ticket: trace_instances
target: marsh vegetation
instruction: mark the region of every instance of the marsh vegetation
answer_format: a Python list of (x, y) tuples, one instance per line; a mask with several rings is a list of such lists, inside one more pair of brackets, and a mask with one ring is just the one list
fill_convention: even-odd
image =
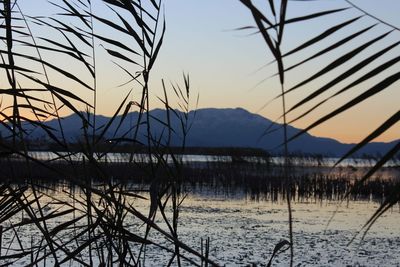
[[(322, 158), (310, 159), (304, 157), (296, 163), (287, 150), (291, 140), (376, 95), (398, 81), (400, 74), (385, 71), (399, 62), (398, 54), (380, 57), (395, 50), (400, 42), (397, 34), (393, 41), (392, 33), (400, 29), (367, 13), (349, 1), (343, 1), (340, 7), (287, 18), (288, 1), (265, 1), (265, 6), (256, 6), (249, 0), (239, 0), (254, 19), (255, 25), (245, 26), (237, 31), (253, 31), (262, 38), (272, 55), (281, 91), (276, 99), (281, 100), (284, 135), (280, 144), (282, 156), (276, 163), (268, 153), (258, 150), (212, 149), (186, 148), (187, 138), (192, 123), (187, 114), (198, 105), (198, 97), (193, 97), (189, 75), (184, 73), (181, 80), (173, 83), (158, 81), (163, 94), (157, 98), (164, 107), (165, 120), (157, 120), (150, 115), (151, 105), (152, 73), (163, 44), (167, 24), (161, 0), (105, 0), (51, 1), (47, 4), (58, 11), (56, 16), (31, 16), (17, 0), (1, 0), (0, 15), (1, 94), (0, 113), (2, 129), (0, 143), (0, 264), (27, 266), (65, 265), (100, 266), (143, 266), (161, 264), (167, 266), (217, 266), (225, 264), (247, 264), (272, 265), (275, 261), (291, 265), (295, 263), (332, 264), (339, 261), (326, 261), (323, 256), (341, 259), (333, 252), (339, 248), (330, 249), (314, 241), (304, 242), (314, 231), (296, 226), (298, 217), (318, 214), (314, 205), (310, 214), (301, 203), (308, 202), (330, 206), (323, 220), (314, 220), (315, 224), (328, 224), (337, 204), (353, 201), (351, 205), (374, 208), (373, 214), (363, 213), (364, 223), (356, 225), (362, 239), (378, 218), (385, 217), (388, 211), (395, 211), (399, 198), (398, 163), (395, 158), (400, 149), (399, 141), (385, 154), (372, 161), (370, 166), (354, 167), (340, 167), (341, 163), (398, 122), (400, 113), (390, 114), (388, 119), (333, 164), (324, 167)], [(98, 87), (103, 81), (104, 59), (124, 78), (119, 86), (131, 88), (122, 96), (110, 121), (100, 125), (95, 116), (101, 112), (98, 107)], [(359, 12), (358, 16), (335, 22), (306, 42), (284, 53), (284, 29), (312, 20), (321, 20), (332, 14), (339, 14), (349, 9)], [(287, 136), (287, 125), (306, 116), (335, 97), (365, 82), (369, 83), (360, 95), (347, 98), (295, 136)], [(289, 71), (332, 51), (337, 53), (334, 60), (308, 77), (301, 77), (297, 84), (288, 86), (286, 82)], [(231, 225), (221, 228), (231, 238), (236, 226), (235, 219), (244, 226), (256, 211), (269, 216), (255, 219), (238, 236), (248, 234), (253, 236), (235, 249), (237, 256), (222, 252), (230, 249), (223, 236), (218, 242), (218, 229), (224, 222)], [(330, 80), (292, 106), (287, 106), (286, 97), (292, 92), (334, 70)], [(69, 113), (78, 114), (81, 124), (81, 139), (72, 141), (64, 136), (69, 125), (64, 125), (62, 116)], [(301, 52), (308, 47), (325, 41), (329, 35), (345, 27), (350, 27), (351, 35), (334, 41), (311, 56)], [(33, 154), (30, 133), (38, 128), (46, 133), (48, 158)], [(350, 83), (291, 119), (293, 112), (347, 78)], [(356, 48), (344, 51), (335, 49), (373, 28), (376, 24), (382, 27)], [(392, 38), (387, 46), (371, 52), (349, 68), (345, 63), (369, 47), (388, 37)], [(198, 154), (212, 153), (214, 160), (187, 162), (184, 155), (192, 155), (194, 150)], [(397, 248), (398, 239), (380, 237), (378, 233), (368, 244), (389, 242), (388, 249)], [(225, 206), (203, 205), (222, 194), (230, 199)], [(298, 63), (288, 67), (283, 62), (293, 54), (304, 58)], [(360, 29), (356, 21), (364, 17), (374, 21), (374, 25)], [(319, 245), (318, 255), (301, 258), (309, 249)], [(273, 224), (266, 223), (277, 219), (280, 230), (268, 237)], [(162, 132), (151, 132), (151, 123), (162, 124)], [(134, 122), (128, 114), (135, 109), (140, 114)], [(180, 125), (172, 127), (171, 116), (178, 116)], [(56, 118), (57, 126), (49, 127), (44, 122)], [(172, 136), (178, 136), (182, 142), (178, 145), (171, 143)], [(339, 240), (343, 243), (352, 242), (352, 237), (343, 238), (342, 231)], [(130, 124), (129, 131), (120, 132), (121, 124)], [(378, 59), (384, 62), (377, 67), (368, 63)], [(383, 257), (392, 263), (391, 250)], [(114, 129), (111, 138), (105, 138), (110, 129)], [(359, 70), (367, 71), (360, 77), (355, 75)], [(304, 163), (314, 161), (317, 166), (311, 167)], [(262, 138), (268, 138), (269, 128)], [(238, 238), (236, 245), (245, 239)]]

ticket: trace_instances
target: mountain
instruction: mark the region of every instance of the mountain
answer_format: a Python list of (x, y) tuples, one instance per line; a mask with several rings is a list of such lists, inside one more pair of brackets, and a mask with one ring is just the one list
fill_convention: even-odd
[[(251, 113), (241, 108), (229, 109), (206, 108), (190, 112), (187, 117), (189, 129), (186, 140), (186, 146), (203, 147), (249, 147), (260, 148), (277, 153), (282, 152), (283, 132), (282, 125), (274, 123), (259, 115)], [(339, 156), (349, 150), (354, 144), (343, 144), (334, 139), (317, 137), (306, 133), (289, 143), (289, 152), (296, 152)], [(106, 132), (105, 138), (109, 139), (125, 135), (126, 138), (132, 137), (132, 125), (136, 124), (139, 115), (137, 111), (128, 114), (118, 129), (122, 116), (117, 116)], [(166, 141), (168, 130), (165, 124), (167, 120), (166, 111), (161, 109), (150, 110), (151, 131), (153, 136), (158, 138), (162, 135), (161, 140)], [(65, 137), (72, 141), (79, 139), (82, 134), (82, 120), (78, 115), (74, 114), (61, 119)], [(183, 139), (181, 119), (185, 115), (181, 112), (176, 110), (170, 113), (170, 124), (172, 129), (171, 144), (175, 146), (181, 145)], [(389, 143), (370, 143), (361, 150), (358, 154), (382, 154), (389, 150), (396, 142)], [(96, 118), (97, 134), (103, 131), (105, 125), (109, 122), (110, 118), (98, 114)], [(139, 141), (146, 143), (146, 127), (143, 123), (139, 128), (138, 133)], [(30, 139), (45, 137), (46, 133), (41, 129), (36, 129), (30, 135)], [(288, 137), (293, 136), (301, 130), (288, 125)], [(45, 123), (45, 125), (55, 129), (59, 129), (57, 120), (52, 120)], [(263, 136), (264, 131), (271, 125), (275, 131)], [(144, 114), (142, 120), (146, 119), (146, 114)], [(55, 134), (60, 136), (59, 130)], [(3, 133), (5, 128), (0, 128)], [(32, 127), (26, 124), (26, 128)]]

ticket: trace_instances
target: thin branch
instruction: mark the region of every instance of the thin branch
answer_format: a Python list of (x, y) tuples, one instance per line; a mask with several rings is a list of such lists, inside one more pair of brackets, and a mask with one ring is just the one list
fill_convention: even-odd
[(383, 20), (368, 12), (358, 6), (350, 1), (351, 0), (345, 0), (348, 4), (360, 11), (366, 15), (380, 22), (381, 23), (386, 25), (394, 29), (395, 30), (400, 31), (400, 28)]

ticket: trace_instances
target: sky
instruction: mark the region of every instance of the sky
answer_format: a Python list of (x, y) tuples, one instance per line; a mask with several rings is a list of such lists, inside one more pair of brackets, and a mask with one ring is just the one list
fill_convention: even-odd
[[(156, 108), (164, 106), (156, 97), (163, 95), (161, 79), (164, 79), (172, 99), (171, 83), (183, 85), (182, 73), (190, 74), (191, 90), (191, 107), (196, 109), (196, 98), (199, 94), (198, 108), (214, 107), (221, 108), (232, 108), (241, 107), (270, 119), (280, 122), (279, 118), (282, 113), (281, 99), (277, 99), (263, 108), (263, 106), (280, 93), (281, 88), (277, 77), (272, 77), (276, 72), (276, 64), (266, 66), (273, 58), (262, 38), (252, 30), (235, 30), (240, 27), (254, 25), (250, 12), (237, 0), (165, 0), (163, 5), (167, 27), (162, 48), (150, 78), (151, 107)], [(344, 142), (358, 142), (399, 109), (400, 90), (398, 82), (379, 95), (310, 131), (312, 135), (334, 138)], [(112, 115), (130, 89), (133, 99), (139, 99), (141, 92), (138, 86), (119, 86), (129, 78), (115, 66), (106, 55), (103, 47), (96, 43), (98, 73), (97, 112), (107, 115)], [(286, 28), (281, 51), (288, 51), (332, 26), (363, 14), (354, 8), (345, 11), (309, 21), (291, 25)], [(342, 47), (317, 59), (311, 61), (292, 71), (287, 72), (285, 84), (286, 90), (331, 62), (340, 55), (357, 47), (366, 40), (373, 38), (389, 30), (389, 26), (377, 25), (371, 30), (351, 41)], [(352, 2), (368, 12), (387, 22), (400, 27), (398, 12), (400, 8), (400, 0), (353, 0)], [(292, 57), (285, 59), (285, 65), (289, 66), (356, 31), (376, 23), (375, 19), (365, 16), (352, 25), (337, 32), (316, 46), (311, 47)], [(292, 125), (303, 129), (318, 118), (344, 103), (351, 97), (358, 95), (380, 80), (376, 79), (364, 83), (301, 120)], [(349, 7), (347, 1), (320, 1), (301, 2), (289, 1), (288, 18), (336, 8)], [(292, 106), (306, 95), (328, 82), (340, 72), (334, 71), (292, 93), (287, 95), (287, 107)], [(378, 42), (347, 62), (344, 66), (348, 68), (380, 49), (400, 39), (400, 31), (393, 31), (385, 39)], [(50, 15), (58, 12), (41, 0), (20, 0), (21, 7), (26, 14), (39, 15), (45, 13)], [(375, 141), (391, 141), (400, 137), (400, 125), (397, 124)], [(100, 14), (112, 15), (101, 5), (94, 1), (94, 10)], [(323, 96), (331, 95), (348, 84), (351, 80), (340, 83)], [(388, 60), (400, 54), (400, 47), (396, 48), (382, 58)], [(62, 61), (66, 68), (82, 71), (79, 67), (68, 61)], [(108, 34), (108, 29), (95, 23), (95, 28)], [(399, 68), (398, 64), (388, 70), (383, 77)], [(385, 61), (376, 60), (370, 67), (377, 67)], [(268, 1), (255, 1), (261, 8)], [(289, 120), (302, 112), (289, 114)], [(365, 69), (356, 76), (358, 78), (369, 70)], [(34, 34), (45, 34), (38, 28)], [(82, 94), (90, 98), (90, 91)]]

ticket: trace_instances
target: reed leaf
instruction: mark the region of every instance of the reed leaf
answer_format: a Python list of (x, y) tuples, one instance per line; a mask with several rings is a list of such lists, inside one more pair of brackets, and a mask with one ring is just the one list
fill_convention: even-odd
[[(281, 241), (275, 245), (273, 252), (267, 265), (269, 267), (272, 265), (273, 260), (282, 249), (286, 246), (290, 246), (290, 242), (286, 240), (283, 240)], [(284, 250), (286, 250), (285, 248)]]
[[(351, 76), (360, 70), (367, 66), (372, 62), (386, 53), (398, 45), (400, 42), (397, 42), (363, 60), (359, 63), (355, 65), (332, 80), (319, 89), (315, 91), (289, 109), (287, 113), (289, 113), (299, 107), (313, 99), (343, 80)], [(391, 66), (397, 62), (400, 59), (397, 57), (396, 59), (387, 61), (383, 64), (377, 68), (369, 72), (371, 74), (361, 76), (364, 78), (360, 78), (353, 82), (351, 84), (340, 90), (332, 96), (329, 97), (320, 102), (299, 116), (289, 122), (292, 123), (305, 116), (318, 107), (332, 98), (344, 92), (358, 84), (364, 81), (374, 73), (376, 74)]]
[[(344, 55), (341, 56), (329, 64), (321, 70), (315, 74), (287, 90), (286, 93), (289, 93), (317, 78), (334, 69), (345, 63), (345, 62), (358, 54), (365, 49), (370, 46), (374, 43), (382, 39), (387, 36), (390, 32), (388, 32), (364, 44), (349, 52)], [(372, 26), (360, 31), (364, 32), (372, 28), (374, 26)], [(309, 60), (314, 57), (315, 56), (313, 56), (301, 62), (301, 64)], [(285, 70), (287, 71), (293, 68), (294, 67), (289, 68)], [(328, 51), (324, 50), (324, 54)], [(299, 67), (299, 64), (294, 65)], [(350, 40), (353, 38), (349, 39)]]
[(300, 45), (284, 54), (283, 53), (283, 57), (285, 57), (300, 51), (306, 48), (323, 40), (334, 33), (343, 28), (353, 23), (354, 22), (359, 20), (362, 16), (357, 17), (349, 20), (334, 26), (326, 30), (322, 33), (316, 36)]
[(353, 154), (359, 150), (368, 143), (378, 137), (391, 127), (397, 123), (400, 119), (400, 111), (399, 111), (394, 114), (376, 129), (365, 138), (357, 144), (350, 150), (337, 161), (334, 166), (336, 166), (346, 158), (350, 157)]
[(391, 85), (396, 82), (400, 79), (400, 73), (395, 73), (372, 87), (360, 95), (351, 100), (345, 104), (319, 119), (307, 127), (303, 130), (296, 134), (288, 140), (289, 142), (324, 122), (349, 109), (353, 107), (367, 99), (384, 90)]

